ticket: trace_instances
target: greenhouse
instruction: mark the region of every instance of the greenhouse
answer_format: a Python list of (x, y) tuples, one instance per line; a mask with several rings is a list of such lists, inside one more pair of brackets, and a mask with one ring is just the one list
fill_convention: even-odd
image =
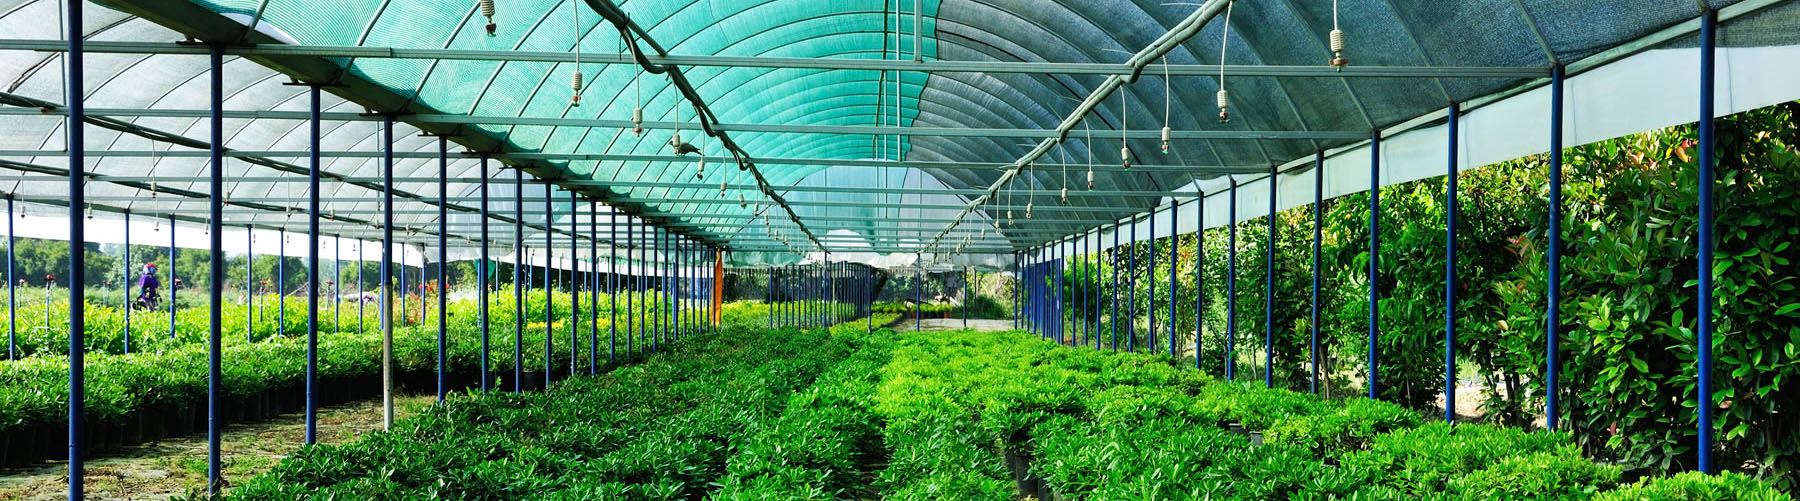
[(1089, 500), (1410, 500), (1414, 499), (1783, 500), (1800, 484), (1800, 102), (1800, 2), (1785, 0), (993, 0), (439, 1), (435, 0), (0, 0), (0, 194), (5, 198), (5, 359), (0, 361), (0, 499)]

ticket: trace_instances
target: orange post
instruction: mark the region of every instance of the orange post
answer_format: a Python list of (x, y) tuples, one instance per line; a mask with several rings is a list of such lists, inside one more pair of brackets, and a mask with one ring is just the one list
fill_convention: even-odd
[(715, 253), (714, 273), (713, 275), (714, 279), (712, 285), (713, 293), (711, 299), (711, 322), (714, 327), (720, 326), (722, 322), (722, 309), (723, 281), (725, 274), (723, 266), (723, 251)]

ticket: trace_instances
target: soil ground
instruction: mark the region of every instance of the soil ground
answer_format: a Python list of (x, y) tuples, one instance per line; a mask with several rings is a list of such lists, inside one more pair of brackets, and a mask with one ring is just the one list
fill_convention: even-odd
[[(200, 434), (127, 447), (87, 461), (85, 477), (87, 499), (106, 500), (153, 500), (199, 492), (205, 485), (207, 436)], [(227, 484), (263, 474), (300, 447), (304, 432), (303, 415), (290, 414), (258, 423), (234, 424), (226, 427), (221, 447)], [(0, 470), (0, 499), (42, 501), (66, 499), (67, 493), (67, 464), (59, 461), (26, 468)], [(320, 409), (319, 415), (319, 442), (327, 444), (346, 443), (381, 427), (381, 403), (379, 398)], [(396, 418), (409, 416), (432, 404), (434, 396), (397, 396)]]

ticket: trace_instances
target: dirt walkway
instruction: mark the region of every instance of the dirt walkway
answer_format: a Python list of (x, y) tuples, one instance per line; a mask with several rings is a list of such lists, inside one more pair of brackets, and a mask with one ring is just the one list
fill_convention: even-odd
[[(925, 318), (920, 320), (917, 331), (936, 331), (964, 330), (964, 323), (960, 318), (942, 319)], [(1013, 330), (1013, 325), (1010, 320), (994, 320), (968, 319), (966, 329), (977, 331), (996, 331)], [(915, 331), (915, 323), (913, 319), (907, 318), (899, 321), (891, 327), (897, 331)]]
[[(172, 496), (196, 492), (205, 484), (207, 439), (203, 433), (129, 447), (87, 462), (85, 481), (87, 499), (118, 500), (166, 499)], [(304, 434), (302, 414), (292, 414), (259, 423), (229, 425), (226, 429), (222, 444), (226, 482), (248, 479), (267, 471), (300, 446)], [(40, 466), (0, 471), (0, 499), (42, 501), (65, 499), (67, 493), (66, 462), (50, 462)], [(321, 443), (332, 444), (348, 442), (381, 426), (381, 408), (379, 399), (322, 408), (319, 415), (319, 438)], [(396, 417), (408, 416), (433, 403), (433, 396), (401, 396), (396, 401)]]

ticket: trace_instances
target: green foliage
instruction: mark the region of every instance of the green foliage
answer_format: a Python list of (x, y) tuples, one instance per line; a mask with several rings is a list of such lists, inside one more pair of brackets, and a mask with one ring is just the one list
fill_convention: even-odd
[(1648, 478), (1613, 491), (1601, 493), (1593, 498), (1598, 501), (1781, 501), (1792, 499), (1769, 485), (1748, 476), (1729, 472), (1717, 475), (1707, 475), (1696, 472), (1688, 472), (1666, 477)]
[(1542, 452), (1530, 455), (1509, 457), (1494, 465), (1450, 480), (1450, 490), (1467, 499), (1587, 499), (1596, 493), (1616, 485), (1620, 472), (1617, 467), (1599, 465), (1584, 457)]

